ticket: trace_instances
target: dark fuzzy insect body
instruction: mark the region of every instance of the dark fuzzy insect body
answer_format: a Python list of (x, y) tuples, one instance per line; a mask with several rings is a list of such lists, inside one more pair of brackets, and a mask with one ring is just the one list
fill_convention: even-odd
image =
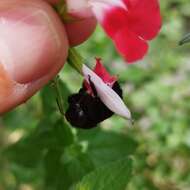
[[(83, 86), (77, 94), (75, 94), (71, 95), (68, 99), (69, 105), (69, 107), (66, 113), (66, 118), (70, 123), (73, 127), (86, 129), (90, 129), (96, 127), (97, 124), (112, 116), (113, 112), (108, 109), (100, 99), (97, 95), (96, 90), (93, 84), (91, 84), (91, 86), (95, 95), (94, 97), (86, 92), (86, 88)], [(119, 82), (115, 82), (112, 88), (122, 99), (122, 91), (118, 83)]]

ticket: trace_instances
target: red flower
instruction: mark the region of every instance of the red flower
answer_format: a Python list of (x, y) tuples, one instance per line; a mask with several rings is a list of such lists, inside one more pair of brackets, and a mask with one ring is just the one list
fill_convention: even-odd
[[(115, 76), (111, 76), (107, 71), (103, 65), (101, 59), (102, 58), (96, 58), (96, 65), (94, 69), (93, 70), (94, 73), (101, 78), (104, 83), (112, 88), (113, 84), (117, 81), (117, 77)], [(88, 93), (92, 95), (93, 95), (93, 90), (92, 90), (90, 85), (88, 81), (84, 80), (84, 84), (86, 88)]]
[(71, 95), (68, 99), (69, 106), (67, 110), (65, 115), (67, 120), (69, 121), (71, 125), (78, 128), (89, 129), (97, 126), (97, 124), (112, 116), (115, 113), (131, 121), (131, 114), (122, 99), (122, 91), (116, 77), (112, 77), (106, 70), (101, 63), (101, 59), (96, 59), (96, 65), (94, 71), (90, 70), (86, 65), (83, 65), (82, 70), (84, 77), (84, 83), (82, 87), (79, 92)]
[[(142, 58), (146, 54), (148, 47), (147, 41), (153, 39), (157, 34), (161, 26), (161, 21), (159, 5), (158, 0), (123, 0), (124, 6), (113, 6), (109, 8), (111, 9), (104, 10), (105, 12), (103, 19), (99, 18), (103, 27), (105, 31), (113, 40), (118, 50), (124, 57), (128, 62), (132, 62)], [(96, 5), (99, 6), (101, 5)]]
[(74, 0), (67, 0), (69, 11), (70, 9), (71, 14), (75, 14), (79, 17), (80, 13), (83, 18), (85, 14), (84, 7), (85, 5), (88, 13), (87, 16), (89, 16), (89, 9), (91, 9), (93, 14), (94, 14), (110, 38), (112, 38), (115, 44), (117, 49), (124, 58), (129, 62), (133, 62), (138, 60), (142, 58), (146, 53), (148, 49), (148, 45), (147, 41), (152, 40), (156, 36), (160, 29), (161, 25), (161, 20), (159, 4), (158, 0), (79, 0), (77, 1), (79, 9), (77, 10), (76, 4), (74, 7)]
[[(96, 97), (100, 98), (101, 102), (108, 108), (113, 112), (121, 116), (130, 120), (131, 120), (131, 114), (122, 99), (122, 90), (121, 90), (117, 81), (117, 77), (113, 76), (110, 75), (103, 66), (101, 62), (101, 59), (96, 59), (96, 66), (93, 71), (89, 69), (86, 65), (83, 65), (82, 70), (85, 79), (84, 82), (85, 91), (87, 88), (87, 93), (91, 95), (91, 97)], [(96, 91), (96, 94), (94, 94), (94, 91)]]

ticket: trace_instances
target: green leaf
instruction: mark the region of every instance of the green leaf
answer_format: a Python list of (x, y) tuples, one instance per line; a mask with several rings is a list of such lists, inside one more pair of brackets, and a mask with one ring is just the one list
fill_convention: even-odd
[(59, 146), (67, 146), (73, 143), (74, 141), (74, 136), (72, 132), (70, 127), (62, 120), (58, 120), (54, 125), (54, 136), (57, 140)]
[(101, 167), (100, 166), (100, 165), (104, 165), (106, 163), (121, 159), (122, 158), (132, 155), (136, 150), (137, 145), (138, 145), (134, 138), (133, 139), (130, 135), (126, 135), (109, 131), (105, 131), (100, 128), (96, 128), (91, 130), (86, 131), (82, 130), (78, 130), (78, 134), (80, 142), (81, 141), (88, 142), (88, 145), (87, 152), (89, 156), (92, 160), (95, 166)]
[(50, 150), (46, 153), (44, 160), (45, 176), (45, 185), (44, 189), (51, 190), (67, 190), (69, 187), (71, 183), (71, 179), (70, 181), (69, 176), (67, 173), (67, 171), (63, 164), (61, 162), (61, 157), (63, 153), (62, 151), (54, 149)]
[(128, 158), (126, 158), (119, 161), (114, 162), (98, 169), (84, 177), (81, 182), (80, 182), (71, 190), (125, 190), (128, 183), (129, 182), (132, 175), (132, 160)]
[[(41, 94), (43, 110), (46, 116), (53, 118), (56, 116), (54, 116), (56, 112), (57, 110), (58, 112), (58, 108), (59, 108), (62, 114), (64, 114), (64, 111), (67, 109), (68, 105), (68, 97), (71, 93), (69, 89), (65, 83), (64, 82), (58, 75), (54, 80), (54, 81), (45, 86), (41, 92)], [(59, 105), (61, 107), (58, 107)]]
[(68, 107), (68, 98), (71, 94), (70, 90), (67, 85), (64, 81), (60, 79), (59, 82), (60, 91), (62, 95), (63, 101), (64, 110), (66, 110)]
[(6, 148), (4, 152), (4, 153), (10, 161), (11, 160), (17, 164), (28, 168), (33, 168), (37, 166), (41, 162), (44, 155), (44, 152), (46, 149), (50, 149), (55, 147), (59, 149), (63, 149), (67, 146), (73, 143), (74, 139), (74, 137), (71, 130), (62, 120), (58, 120), (57, 122), (53, 123), (48, 122), (47, 120), (43, 120), (37, 127), (35, 130), (28, 135), (22, 138), (16, 143)]
[(81, 147), (76, 145), (71, 145), (71, 146), (64, 149), (64, 151), (55, 148), (48, 151), (46, 155), (44, 160), (45, 174), (45, 188), (43, 189), (52, 190), (67, 190), (73, 185), (77, 182), (82, 179), (83, 175), (84, 176), (90, 172), (94, 169), (93, 165), (91, 161), (86, 154), (82, 152)]
[[(82, 146), (77, 144), (75, 144), (68, 147), (66, 148), (64, 154), (62, 158), (62, 162), (67, 169), (68, 173), (68, 174), (72, 180), (73, 185), (74, 184), (80, 180), (86, 175), (90, 172), (94, 170), (94, 165), (90, 158), (88, 154), (84, 153), (83, 150)], [(76, 172), (73, 172), (74, 171)]]
[(48, 115), (52, 116), (52, 114), (54, 114), (57, 109), (56, 100), (56, 94), (52, 87), (50, 83), (44, 87), (41, 91), (40, 93), (42, 101), (43, 111), (46, 116), (50, 116)]

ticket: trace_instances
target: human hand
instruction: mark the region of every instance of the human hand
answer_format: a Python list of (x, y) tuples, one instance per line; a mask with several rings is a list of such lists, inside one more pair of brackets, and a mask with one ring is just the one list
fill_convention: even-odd
[(94, 30), (96, 25), (96, 20), (92, 18), (87, 19), (73, 23), (67, 24), (63, 24), (60, 19), (48, 3), (56, 3), (57, 0), (34, 0), (2, 0), (0, 3), (0, 114), (1, 114), (24, 102), (35, 93), (58, 73), (64, 64), (66, 60), (69, 46), (74, 46), (80, 44), (88, 38)]

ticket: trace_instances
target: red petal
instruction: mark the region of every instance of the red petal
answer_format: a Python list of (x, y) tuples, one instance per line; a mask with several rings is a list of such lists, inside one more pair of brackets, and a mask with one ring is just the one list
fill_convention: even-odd
[[(103, 80), (105, 84), (107, 84), (112, 87), (113, 84), (117, 81), (117, 77), (113, 76), (110, 75), (105, 68), (101, 62), (101, 59), (100, 58), (96, 58), (96, 65), (93, 71)], [(93, 92), (89, 83), (85, 80), (84, 81), (84, 85), (86, 88), (88, 93), (92, 95), (93, 95)]]
[(116, 46), (118, 50), (125, 58), (128, 62), (132, 62), (142, 58), (146, 53), (148, 49), (148, 45), (145, 41), (135, 34), (129, 31), (128, 28), (124, 28), (115, 35), (114, 39)]
[(104, 18), (103, 23), (101, 23), (103, 27), (106, 32), (110, 37), (114, 37), (115, 34), (122, 28), (126, 26), (127, 22), (126, 23), (127, 19), (127, 15), (128, 15), (126, 10), (122, 8), (118, 7), (114, 7), (112, 8), (108, 11), (105, 13), (105, 17)]
[(120, 7), (113, 7), (108, 10), (110, 11), (106, 11), (105, 14), (102, 24), (106, 32), (110, 37), (114, 37), (115, 33), (116, 33), (124, 27), (128, 27), (128, 29), (145, 39), (147, 40), (151, 40), (152, 39), (156, 36), (159, 31), (161, 26), (161, 22), (160, 9), (158, 0), (123, 0), (126, 5), (127, 9), (127, 10)]
[(129, 62), (135, 61), (143, 57), (147, 51), (148, 45), (145, 40), (150, 40), (154, 38), (160, 30), (161, 24), (161, 20), (159, 4), (159, 0), (122, 0), (126, 5), (126, 9), (121, 7), (111, 7), (104, 12), (104, 19), (100, 21), (106, 33), (114, 40), (119, 51), (126, 59)]
[(161, 17), (160, 12), (159, 1), (157, 0), (123, 0), (127, 6), (129, 10), (129, 15), (128, 13), (127, 20), (129, 29), (138, 35), (147, 40), (151, 40), (152, 39), (156, 36), (159, 31), (161, 27)]
[(100, 58), (96, 58), (96, 65), (94, 69), (94, 71), (106, 84), (110, 84), (111, 85), (115, 82), (117, 81), (117, 77), (113, 76), (110, 75), (105, 68), (101, 62), (101, 59)]

